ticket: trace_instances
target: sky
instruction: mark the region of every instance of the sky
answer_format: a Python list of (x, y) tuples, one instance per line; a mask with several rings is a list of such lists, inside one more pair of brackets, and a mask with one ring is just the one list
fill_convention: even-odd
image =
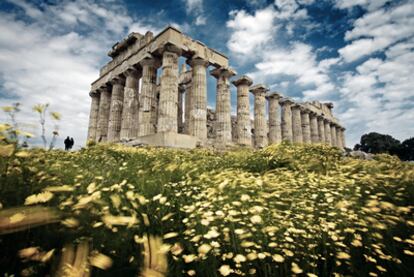
[[(59, 136), (57, 146), (62, 147), (65, 136), (75, 137), (75, 149), (83, 146), (86, 139), (90, 105), (90, 84), (98, 78), (100, 68), (110, 60), (107, 53), (115, 42), (120, 41), (131, 32), (144, 33), (149, 30), (156, 34), (169, 25), (176, 27), (184, 33), (225, 54), (239, 75), (245, 74), (253, 78), (255, 84), (262, 83), (267, 85), (271, 92), (275, 91), (299, 101), (320, 100), (334, 103), (334, 114), (346, 129), (346, 142), (348, 147), (353, 147), (364, 133), (373, 132), (388, 134), (402, 141), (414, 135), (414, 1), (360, 0), (188, 0), (130, 0), (59, 0), (40, 1), (34, 0), (1, 0), (0, 5), (0, 107), (20, 102), (23, 110), (16, 116), (21, 128), (36, 135), (32, 142), (39, 143), (39, 124), (37, 115), (31, 110), (34, 105), (40, 103), (50, 103), (49, 110), (61, 113), (62, 118), (59, 124)], [(211, 75), (208, 79), (208, 105), (215, 107), (215, 80)], [(236, 88), (231, 86), (233, 110), (235, 112)], [(7, 115), (0, 111), (0, 123), (8, 120)], [(47, 120), (48, 134), (52, 133), (52, 120)]]

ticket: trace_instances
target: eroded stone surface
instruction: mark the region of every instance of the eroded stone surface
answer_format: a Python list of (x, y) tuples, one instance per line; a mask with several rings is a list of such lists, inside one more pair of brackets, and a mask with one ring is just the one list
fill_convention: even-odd
[[(297, 103), (277, 93), (266, 94), (268, 90), (266, 86), (259, 84), (253, 85), (253, 80), (246, 75), (230, 80), (235, 73), (229, 66), (227, 57), (197, 41), (190, 38), (173, 27), (168, 27), (155, 37), (150, 31), (145, 34), (133, 33), (115, 45), (108, 54), (113, 59), (101, 69), (100, 76), (91, 86), (91, 106), (88, 133), (88, 139), (102, 142), (135, 141), (136, 143), (151, 144), (150, 138), (160, 141), (157, 145), (168, 146), (181, 145), (180, 138), (187, 142), (196, 141), (194, 145), (221, 148), (235, 144), (260, 148), (272, 143), (278, 143), (284, 140), (297, 143), (324, 143), (341, 148), (345, 147), (344, 129), (333, 115), (333, 104), (316, 101)], [(217, 80), (215, 111), (207, 110), (207, 69), (210, 65), (214, 67), (211, 73)], [(231, 115), (230, 83), (237, 87), (237, 110), (235, 115)], [(254, 94), (253, 115), (250, 111), (249, 90)], [(179, 72), (178, 67), (180, 56), (185, 57), (188, 65), (183, 63)], [(266, 115), (266, 98), (268, 102), (268, 115)], [(195, 140), (187, 140), (188, 136)], [(179, 136), (186, 133), (187, 137)]]

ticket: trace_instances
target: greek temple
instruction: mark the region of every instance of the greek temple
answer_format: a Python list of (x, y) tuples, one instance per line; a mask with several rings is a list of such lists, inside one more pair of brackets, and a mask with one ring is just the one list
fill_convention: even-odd
[[(88, 132), (88, 141), (124, 143), (132, 146), (147, 145), (184, 148), (243, 146), (261, 148), (270, 144), (286, 141), (297, 143), (322, 143), (341, 148), (345, 147), (345, 129), (333, 115), (333, 103), (321, 103), (317, 101), (297, 103), (277, 92), (270, 92), (264, 84), (254, 84), (253, 80), (245, 75), (237, 76), (235, 71), (230, 67), (226, 56), (185, 35), (174, 27), (169, 26), (156, 36), (149, 32), (144, 35), (133, 32), (120, 42), (116, 43), (108, 54), (113, 59), (100, 69), (100, 77), (90, 86), (91, 105)], [(207, 107), (207, 73), (212, 75), (216, 80), (216, 92), (215, 111)], [(234, 117), (231, 113), (231, 84), (237, 88), (237, 112)], [(249, 92), (253, 95), (253, 114), (251, 114)], [(185, 60), (180, 69), (179, 60), (182, 56)], [(215, 68), (208, 72), (209, 68)]]

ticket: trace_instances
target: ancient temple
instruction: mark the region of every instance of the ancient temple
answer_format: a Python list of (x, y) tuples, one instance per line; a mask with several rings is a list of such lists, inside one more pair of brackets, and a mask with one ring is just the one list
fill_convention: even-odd
[[(259, 148), (285, 140), (297, 143), (324, 143), (341, 148), (345, 146), (344, 129), (333, 115), (332, 111), (333, 107), (332, 103), (309, 102), (297, 103), (277, 92), (270, 92), (264, 84), (254, 84), (252, 79), (245, 75), (237, 76), (235, 71), (230, 67), (226, 56), (189, 37), (172, 27), (168, 27), (156, 36), (149, 32), (144, 35), (132, 32), (128, 37), (114, 45), (108, 55), (113, 59), (101, 69), (99, 78), (92, 83), (90, 97), (92, 98), (88, 132), (88, 140), (99, 142), (122, 142), (133, 146), (146, 145), (186, 148), (201, 146), (220, 148), (235, 145), (249, 146)], [(207, 79), (208, 73), (217, 78), (215, 111), (207, 109)], [(237, 115), (231, 116), (231, 104), (230, 83), (237, 87)], [(253, 94), (253, 113), (251, 116), (249, 94)], [(184, 57), (186, 61), (179, 70), (179, 57)], [(208, 67), (215, 68), (208, 72)]]

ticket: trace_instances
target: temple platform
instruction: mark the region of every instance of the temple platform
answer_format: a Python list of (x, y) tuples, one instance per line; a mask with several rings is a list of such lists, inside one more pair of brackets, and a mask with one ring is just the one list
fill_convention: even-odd
[(131, 141), (125, 143), (126, 145), (133, 146), (140, 146), (145, 145), (163, 147), (169, 147), (187, 149), (193, 149), (197, 147), (198, 141), (196, 137), (184, 134), (175, 133), (171, 132), (162, 132), (158, 133), (140, 137)]

